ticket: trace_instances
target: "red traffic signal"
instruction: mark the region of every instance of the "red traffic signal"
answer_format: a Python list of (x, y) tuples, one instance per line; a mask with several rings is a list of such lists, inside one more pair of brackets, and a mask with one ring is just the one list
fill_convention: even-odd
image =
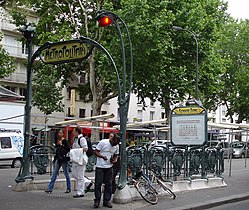
[(104, 16), (100, 18), (99, 21), (99, 26), (101, 27), (105, 27), (111, 25), (113, 21), (111, 20), (112, 19), (107, 16)]

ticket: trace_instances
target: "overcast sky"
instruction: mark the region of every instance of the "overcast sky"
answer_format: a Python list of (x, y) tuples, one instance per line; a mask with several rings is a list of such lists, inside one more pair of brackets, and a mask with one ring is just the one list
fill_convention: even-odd
[(248, 13), (249, 5), (249, 0), (226, 0), (228, 3), (228, 13), (230, 13), (232, 17), (240, 19), (242, 18), (243, 19), (249, 19), (249, 11)]

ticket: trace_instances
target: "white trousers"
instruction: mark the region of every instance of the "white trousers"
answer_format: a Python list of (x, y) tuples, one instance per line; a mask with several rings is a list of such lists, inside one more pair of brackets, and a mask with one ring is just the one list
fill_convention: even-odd
[(85, 181), (84, 177), (86, 165), (85, 164), (81, 165), (74, 163), (73, 162), (72, 169), (72, 176), (76, 179), (77, 193), (79, 195), (84, 195), (85, 187)]

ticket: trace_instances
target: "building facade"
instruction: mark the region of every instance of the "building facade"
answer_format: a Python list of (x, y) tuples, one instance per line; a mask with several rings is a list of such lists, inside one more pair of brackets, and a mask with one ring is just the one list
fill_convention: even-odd
[[(26, 43), (19, 40), (23, 36), (18, 31), (15, 25), (11, 23), (11, 19), (7, 12), (0, 8), (0, 30), (3, 35), (2, 44), (9, 54), (11, 56), (15, 59), (16, 65), (16, 71), (8, 77), (0, 80), (0, 84), (6, 88), (22, 96), (26, 96), (26, 82), (27, 78), (26, 71), (26, 66), (28, 53)], [(76, 118), (92, 117), (92, 109), (90, 103), (84, 103), (80, 95), (76, 92), (72, 93), (73, 88), (65, 87), (62, 92), (63, 96), (64, 112), (58, 113), (54, 113), (50, 116), (45, 117), (36, 107), (32, 107), (32, 117), (31, 121), (32, 127), (44, 127), (45, 124), (52, 126), (57, 122), (71, 117)], [(147, 98), (145, 100), (146, 108), (141, 104), (138, 97), (134, 94), (131, 94), (128, 117), (128, 122), (131, 123), (154, 120), (157, 120), (165, 118), (165, 111), (158, 101), (154, 102)], [(111, 113), (115, 113), (115, 118), (111, 119), (113, 121), (119, 122), (119, 111), (118, 102), (116, 97), (103, 104), (101, 114)], [(219, 123), (226, 123), (231, 121), (226, 116), (226, 107), (222, 105), (215, 111), (209, 112), (208, 117), (212, 122)], [(29, 11), (28, 22), (32, 22), (37, 23), (38, 17), (30, 9)], [(80, 76), (75, 76), (75, 81), (76, 85), (82, 82), (86, 79), (86, 75), (82, 75)]]

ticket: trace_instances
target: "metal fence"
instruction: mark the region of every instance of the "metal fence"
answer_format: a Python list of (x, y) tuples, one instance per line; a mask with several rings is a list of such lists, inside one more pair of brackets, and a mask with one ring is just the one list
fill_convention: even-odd
[[(179, 147), (169, 146), (171, 147), (163, 146), (132, 146), (127, 148), (127, 174), (128, 180), (142, 170), (144, 172), (148, 175), (148, 170), (153, 170), (155, 174), (162, 176), (167, 181), (174, 181), (178, 180), (214, 177), (214, 176), (221, 177), (224, 170), (224, 157), (222, 149), (204, 146), (198, 147)], [(30, 148), (30, 156), (31, 174), (45, 174), (47, 173), (52, 174), (53, 170), (53, 162), (55, 151), (52, 146), (37, 145)], [(92, 172), (96, 163), (96, 158), (94, 155), (89, 158), (86, 168), (86, 172)]]
[(31, 147), (30, 148), (30, 170), (32, 175), (36, 174), (40, 175), (45, 174), (47, 173), (52, 174), (53, 170), (53, 161), (55, 154), (55, 150), (53, 147), (45, 145), (36, 145)]
[(157, 174), (163, 177), (165, 180), (170, 181), (182, 180), (186, 179), (205, 178), (212, 176), (221, 176), (224, 171), (224, 165), (223, 150), (218, 148), (207, 147), (203, 146), (199, 147), (175, 147), (155, 146), (151, 147), (141, 146), (133, 146), (127, 148), (127, 153), (128, 163), (127, 167), (128, 175), (128, 179), (134, 176), (142, 170), (147, 174), (149, 169), (153, 170)]

